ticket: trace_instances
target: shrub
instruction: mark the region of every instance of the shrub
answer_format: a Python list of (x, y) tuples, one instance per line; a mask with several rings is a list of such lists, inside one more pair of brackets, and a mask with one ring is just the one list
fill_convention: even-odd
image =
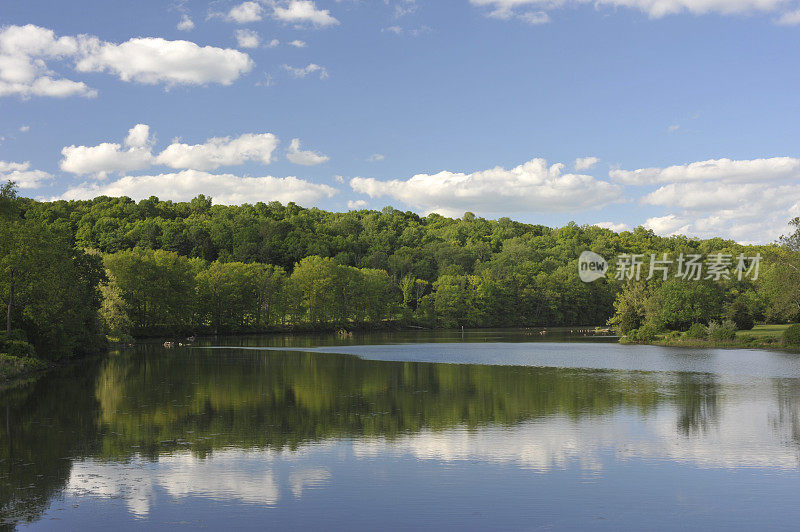
[(732, 340), (735, 338), (736, 326), (732, 320), (726, 319), (721, 323), (714, 321), (710, 322), (707, 329), (709, 339), (719, 341)]
[(33, 347), (27, 342), (19, 340), (6, 340), (2, 346), (0, 346), (0, 350), (1, 350), (9, 355), (17, 357), (33, 357), (35, 354)]
[(735, 300), (729, 307), (727, 315), (735, 324), (736, 328), (739, 330), (750, 330), (755, 326), (753, 314), (747, 305), (742, 300)]
[(784, 342), (789, 346), (796, 347), (800, 347), (800, 324), (793, 324), (784, 331)]
[(12, 329), (10, 333), (8, 333), (4, 330), (0, 332), (0, 346), (2, 346), (6, 341), (11, 340), (16, 340), (23, 341), (27, 342), (27, 335), (23, 330), (19, 329)]
[(25, 373), (36, 370), (42, 369), (46, 366), (42, 361), (34, 358), (26, 357), (19, 357), (4, 353), (0, 353), (0, 379), (6, 379), (16, 377)]
[(646, 324), (637, 329), (630, 330), (627, 335), (629, 340), (634, 342), (638, 342), (645, 343), (654, 341), (657, 337), (658, 333), (657, 329), (654, 326)]
[(693, 339), (702, 339), (706, 338), (707, 332), (707, 328), (700, 323), (693, 323), (686, 332), (686, 337)]

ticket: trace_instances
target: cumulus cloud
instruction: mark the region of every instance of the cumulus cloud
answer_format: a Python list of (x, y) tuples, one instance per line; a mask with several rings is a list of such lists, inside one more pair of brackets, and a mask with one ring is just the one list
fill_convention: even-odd
[(78, 40), (74, 37), (57, 37), (52, 30), (29, 24), (24, 26), (7, 26), (0, 29), (0, 97), (14, 95), (26, 98), (34, 96), (65, 97), (73, 96), (94, 97), (98, 92), (88, 87), (85, 83), (57, 77), (47, 68), (46, 60), (60, 60), (77, 55), (79, 48)]
[(48, 67), (46, 61), (72, 59), (78, 72), (98, 72), (107, 71), (117, 75), (123, 81), (150, 84), (164, 83), (168, 86), (181, 85), (201, 85), (212, 83), (228, 85), (253, 68), (253, 62), (248, 55), (237, 50), (198, 45), (190, 41), (180, 40), (171, 41), (160, 38), (134, 38), (120, 44), (102, 41), (97, 37), (86, 35), (57, 37), (52, 30), (32, 25), (20, 26), (8, 26), (0, 29), (0, 96), (16, 95), (26, 98), (33, 96), (65, 97), (72, 96), (94, 97), (98, 93), (83, 82), (57, 77)]
[(228, 137), (212, 138), (201, 144), (191, 145), (175, 142), (170, 145), (158, 155), (155, 162), (177, 169), (182, 168), (200, 170), (206, 170), (215, 169), (221, 166), (239, 165), (249, 161), (253, 161), (268, 165), (272, 160), (272, 155), (279, 142), (276, 136), (270, 133), (262, 134), (244, 134), (234, 138)]
[(305, 151), (300, 149), (300, 140), (296, 138), (291, 141), (289, 149), (287, 151), (287, 157), (292, 163), (308, 166), (321, 164), (329, 160), (328, 156), (311, 151)]
[(227, 19), (240, 24), (244, 24), (259, 21), (262, 19), (263, 13), (263, 8), (260, 3), (253, 1), (246, 1), (231, 8), (227, 15)]
[(33, 189), (38, 188), (53, 178), (52, 174), (47, 172), (30, 168), (30, 162), (19, 163), (0, 160), (0, 183), (8, 181), (14, 181), (20, 188), (27, 189)]
[(313, 204), (323, 197), (331, 197), (336, 194), (337, 190), (327, 185), (313, 183), (293, 176), (281, 178), (269, 176), (259, 177), (242, 177), (230, 174), (213, 174), (196, 170), (184, 170), (179, 172), (154, 175), (136, 176), (126, 176), (110, 183), (98, 184), (84, 184), (69, 189), (60, 198), (65, 199), (90, 199), (99, 195), (118, 196), (128, 196), (135, 200), (144, 199), (156, 194), (159, 198), (177, 201), (187, 201), (200, 194), (213, 196), (215, 203), (231, 205), (244, 203), (267, 202), (275, 200), (285, 203), (291, 201), (304, 204)]
[(192, 145), (174, 141), (158, 155), (152, 153), (154, 142), (148, 125), (139, 124), (130, 130), (123, 144), (104, 142), (96, 146), (69, 146), (62, 149), (63, 158), (59, 166), (64, 171), (79, 175), (89, 175), (103, 180), (111, 173), (123, 173), (148, 168), (153, 165), (163, 165), (176, 169), (213, 170), (222, 166), (238, 165), (251, 161), (269, 164), (272, 160), (272, 155), (279, 142), (276, 136), (270, 133), (256, 134), (243, 134), (237, 137), (217, 137), (208, 139), (205, 143)]
[(314, 1), (310, 0), (291, 0), (278, 3), (274, 6), (273, 15), (277, 20), (298, 25), (310, 25), (316, 27), (324, 27), (338, 25), (339, 21), (330, 14), (329, 10), (322, 10), (317, 8)]
[(293, 67), (284, 64), (283, 68), (296, 78), (304, 78), (313, 73), (319, 73), (320, 80), (328, 78), (327, 70), (323, 67), (313, 63), (311, 63), (305, 67)]
[(124, 146), (118, 143), (102, 143), (96, 146), (79, 146), (73, 145), (65, 147), (61, 151), (63, 158), (60, 163), (60, 167), (63, 171), (79, 175), (91, 175), (99, 179), (105, 179), (110, 173), (119, 172), (125, 172), (147, 168), (152, 164), (151, 143), (149, 126), (142, 124), (138, 124), (130, 130), (124, 142)]
[(30, 130), (30, 126), (26, 125), (22, 125), (21, 127), (20, 125), (19, 131), (24, 133), (29, 131)]
[(796, 9), (798, 10), (783, 13), (778, 19), (776, 23), (780, 25), (800, 25), (800, 9)]
[(603, 222), (598, 222), (593, 224), (595, 226), (611, 230), (615, 232), (630, 231), (630, 226), (625, 223)]
[(257, 48), (260, 43), (260, 36), (256, 31), (244, 29), (240, 29), (235, 32), (235, 36), (239, 47), (244, 48)]
[(114, 73), (122, 80), (150, 84), (164, 83), (168, 86), (183, 85), (201, 85), (212, 83), (228, 85), (252, 69), (254, 63), (248, 55), (235, 49), (225, 49), (209, 46), (200, 46), (193, 42), (182, 40), (170, 41), (160, 38), (134, 38), (120, 44), (101, 41), (95, 37), (81, 37), (82, 56), (76, 63), (77, 70), (84, 72), (94, 72), (107, 71)]
[(592, 5), (613, 8), (623, 7), (638, 10), (653, 18), (683, 13), (698, 15), (713, 13), (724, 15), (759, 13), (777, 13), (780, 17), (778, 23), (791, 24), (793, 19), (792, 3), (784, 0), (588, 0), (470, 0), (471, 4), (487, 9), (487, 16), (502, 19), (518, 18), (524, 20), (531, 17), (535, 20), (538, 12), (546, 16), (546, 10), (572, 7), (580, 5)]
[(366, 200), (349, 200), (347, 203), (347, 208), (350, 210), (358, 210), (363, 209), (367, 207), (368, 203)]
[(376, 153), (366, 158), (366, 161), (371, 162), (376, 162), (381, 161), (385, 159), (385, 158), (384, 154)]
[(658, 233), (667, 234), (680, 233), (703, 237), (726, 236), (744, 242), (770, 242), (786, 231), (788, 220), (800, 214), (800, 182), (778, 186), (761, 183), (732, 184), (720, 183), (675, 183), (664, 186), (642, 198), (644, 203), (664, 207), (672, 212), (668, 215), (649, 219), (645, 225)]
[(574, 162), (574, 166), (575, 170), (584, 170), (589, 169), (595, 166), (599, 162), (599, 158), (592, 156), (587, 157), (577, 158)]
[(562, 173), (565, 166), (561, 163), (548, 166), (546, 160), (537, 158), (510, 169), (499, 167), (467, 174), (444, 171), (434, 174), (418, 174), (407, 180), (380, 181), (373, 178), (352, 178), (350, 184), (353, 190), (375, 197), (387, 196), (428, 212), (437, 212), (447, 215), (459, 215), (465, 211), (492, 213), (531, 212), (536, 211), (563, 212), (602, 207), (621, 199), (622, 189), (617, 185), (596, 179), (588, 175)]
[(195, 26), (194, 22), (191, 19), (187, 14), (183, 14), (181, 19), (177, 25), (177, 29), (181, 31), (191, 31)]
[(631, 171), (623, 170), (613, 170), (608, 173), (611, 178), (621, 183), (633, 185), (642, 185), (662, 183), (711, 180), (722, 180), (735, 183), (753, 182), (779, 180), (800, 176), (800, 159), (789, 157), (775, 157), (749, 160), (714, 159), (661, 168), (644, 168)]
[(287, 43), (290, 45), (297, 48), (305, 48), (307, 45), (307, 43), (301, 40), (294, 40)]
[(612, 177), (626, 184), (659, 184), (657, 188), (642, 197), (641, 202), (646, 205), (662, 207), (668, 212), (664, 215), (651, 217), (645, 222), (645, 226), (660, 234), (683, 234), (702, 237), (723, 236), (743, 242), (770, 242), (786, 231), (786, 221), (800, 214), (800, 159), (785, 157), (743, 160), (717, 159), (664, 168), (648, 168), (631, 171), (611, 171)]

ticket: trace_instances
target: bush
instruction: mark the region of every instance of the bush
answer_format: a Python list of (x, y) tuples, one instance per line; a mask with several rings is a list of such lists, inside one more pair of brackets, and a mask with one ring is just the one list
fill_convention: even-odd
[(658, 337), (658, 332), (656, 328), (650, 325), (644, 325), (640, 327), (641, 328), (630, 330), (627, 336), (630, 341), (635, 342), (645, 343), (654, 341)]
[(751, 330), (755, 324), (753, 314), (747, 305), (742, 300), (735, 300), (729, 307), (727, 315), (735, 324), (736, 328), (739, 330)]
[(16, 377), (32, 371), (43, 369), (45, 366), (44, 362), (34, 358), (26, 357), (19, 357), (4, 353), (0, 353), (0, 379), (8, 379)]
[(784, 331), (784, 342), (789, 346), (796, 347), (800, 347), (800, 324), (793, 324)]
[(732, 320), (726, 319), (721, 323), (714, 321), (710, 322), (707, 329), (709, 339), (719, 341), (733, 340), (735, 338), (736, 326)]
[(33, 347), (27, 342), (19, 340), (6, 340), (0, 348), (0, 351), (4, 352), (11, 356), (18, 357), (33, 357), (35, 354)]
[(4, 345), (5, 342), (9, 340), (16, 340), (23, 341), (27, 342), (27, 336), (24, 330), (18, 329), (12, 329), (10, 333), (6, 333), (6, 330), (0, 331), (0, 346)]
[(692, 339), (705, 339), (707, 334), (707, 328), (700, 323), (693, 323), (686, 332), (686, 337)]

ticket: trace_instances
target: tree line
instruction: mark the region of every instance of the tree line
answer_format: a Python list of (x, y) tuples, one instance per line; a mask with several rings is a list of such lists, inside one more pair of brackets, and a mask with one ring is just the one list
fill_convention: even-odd
[[(704, 322), (745, 314), (757, 321), (795, 321), (800, 317), (797, 232), (770, 246), (745, 246), (719, 238), (661, 237), (642, 227), (618, 233), (600, 227), (569, 224), (558, 229), (506, 219), (488, 220), (467, 212), (460, 218), (416, 214), (391, 208), (336, 213), (276, 202), (223, 206), (202, 195), (188, 202), (102, 197), (90, 200), (41, 202), (17, 196), (12, 184), (5, 185), (2, 194), (0, 299), (6, 310), (6, 331), (21, 330), (39, 347), (64, 353), (96, 344), (103, 334), (161, 335), (182, 332), (210, 333), (415, 325), (425, 327), (543, 327), (605, 324), (610, 318), (621, 333), (649, 324), (654, 327), (684, 329), (696, 320)], [(586, 284), (578, 278), (578, 256), (587, 249), (611, 260), (622, 254), (761, 254), (764, 258), (759, 280), (726, 279), (685, 283), (655, 279), (636, 283), (610, 277)]]

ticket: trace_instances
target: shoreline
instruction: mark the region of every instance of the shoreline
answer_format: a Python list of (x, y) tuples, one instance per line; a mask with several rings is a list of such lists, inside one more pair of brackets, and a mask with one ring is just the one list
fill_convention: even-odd
[[(16, 357), (5, 355), (0, 361), (0, 392), (31, 382), (43, 374), (67, 364), (79, 362), (93, 356), (101, 356), (115, 349), (128, 349), (140, 341), (146, 343), (159, 342), (164, 339), (183, 337), (182, 331), (158, 335), (149, 334), (132, 337), (132, 342), (109, 341), (106, 350), (91, 355), (52, 362), (28, 357)], [(643, 342), (628, 340), (626, 336), (618, 337), (618, 343), (625, 345), (647, 345), (693, 349), (711, 348), (728, 349), (757, 349), (776, 350), (791, 353), (800, 353), (800, 348), (786, 346), (781, 337), (773, 335), (761, 337), (751, 331), (739, 331), (736, 338), (732, 340), (720, 340), (698, 339), (666, 335), (652, 341)], [(274, 329), (262, 331), (251, 331), (227, 332), (219, 334), (202, 334), (200, 338), (235, 336), (294, 335), (341, 335), (342, 331), (346, 333), (414, 332), (431, 331), (462, 331), (460, 328), (431, 328), (403, 325), (394, 323), (379, 327), (365, 327), (353, 324), (349, 327), (309, 328), (303, 327)], [(535, 335), (539, 337), (555, 334), (581, 334), (581, 338), (608, 331), (608, 327), (598, 326), (561, 326), (559, 327), (496, 327), (491, 330), (513, 330), (528, 331), (531, 336)], [(463, 331), (474, 331), (485, 330), (481, 328), (470, 328)]]

